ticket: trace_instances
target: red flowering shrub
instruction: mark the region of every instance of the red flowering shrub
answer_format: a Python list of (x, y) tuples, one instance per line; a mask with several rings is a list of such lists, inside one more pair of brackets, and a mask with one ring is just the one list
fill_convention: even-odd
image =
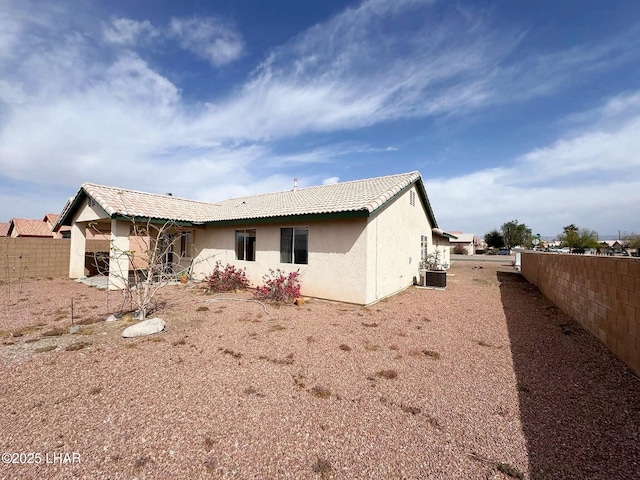
[(208, 284), (208, 290), (215, 293), (222, 292), (228, 292), (242, 289), (246, 289), (249, 285), (249, 280), (247, 279), (245, 269), (239, 269), (232, 265), (228, 264), (223, 268), (221, 262), (217, 261), (212, 274), (205, 279)]
[(262, 300), (267, 300), (277, 302), (290, 302), (300, 296), (299, 269), (288, 274), (278, 268), (276, 271), (270, 269), (269, 274), (263, 277), (264, 285), (257, 287), (255, 293), (255, 297)]

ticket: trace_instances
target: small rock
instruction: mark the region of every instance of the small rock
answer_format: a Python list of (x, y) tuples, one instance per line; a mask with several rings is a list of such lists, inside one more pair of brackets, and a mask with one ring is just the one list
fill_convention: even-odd
[(113, 322), (119, 320), (115, 317), (116, 316), (112, 314), (107, 317), (105, 321), (108, 322)]
[(80, 326), (76, 325), (72, 326), (71, 325), (69, 332), (70, 334), (74, 335), (78, 333), (80, 329)]
[(160, 332), (164, 329), (166, 323), (162, 318), (154, 318), (148, 319), (130, 326), (125, 329), (122, 333), (122, 337), (129, 338), (141, 336), (145, 336)]

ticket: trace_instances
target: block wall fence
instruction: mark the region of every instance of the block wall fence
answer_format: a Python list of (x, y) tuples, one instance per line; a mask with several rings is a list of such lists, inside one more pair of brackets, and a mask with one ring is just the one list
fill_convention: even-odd
[[(0, 281), (5, 282), (27, 278), (68, 278), (69, 272), (70, 250), (70, 239), (34, 238), (20, 237), (16, 238), (6, 237), (0, 237)], [(86, 240), (86, 252), (108, 252), (110, 247), (109, 240)]]
[(636, 375), (640, 375), (640, 258), (626, 257), (591, 256), (530, 252), (523, 252), (521, 259), (521, 271), (525, 278), (539, 289), (543, 295), (595, 336), (634, 371)]

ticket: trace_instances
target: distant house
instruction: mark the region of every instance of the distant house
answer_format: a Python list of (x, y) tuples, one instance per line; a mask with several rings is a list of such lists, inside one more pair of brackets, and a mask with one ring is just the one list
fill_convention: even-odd
[(6, 236), (14, 237), (47, 238), (70, 238), (70, 227), (63, 227), (54, 233), (52, 229), (58, 219), (58, 215), (49, 213), (41, 220), (33, 219), (13, 218), (9, 224), (8, 232)]
[[(417, 276), (421, 259), (437, 248), (444, 252), (449, 246), (437, 246), (433, 239), (444, 242), (448, 235), (439, 230), (419, 171), (403, 174), (353, 181), (209, 203), (88, 183), (84, 184), (62, 211), (54, 229), (71, 226), (71, 259), (69, 273), (73, 279), (84, 275), (85, 238), (90, 225), (110, 233), (112, 242), (125, 251), (130, 245), (129, 236), (132, 220), (141, 221), (171, 222), (185, 241), (178, 242), (173, 261), (182, 265), (190, 265), (192, 277), (202, 279), (211, 272), (217, 260), (245, 269), (252, 284), (259, 284), (269, 269), (300, 270), (303, 295), (366, 305), (398, 292), (412, 284)], [(112, 255), (109, 262), (111, 284), (119, 286), (115, 273), (129, 270), (128, 262)]]
[(0, 222), (0, 237), (7, 237), (9, 232), (10, 224), (11, 223), (5, 222)]
[(53, 238), (55, 236), (47, 223), (42, 220), (17, 218), (13, 218), (10, 223), (8, 236), (15, 237)]
[(457, 238), (452, 239), (451, 242), (453, 253), (458, 253), (469, 255), (474, 255), (476, 250), (477, 242), (477, 238), (474, 234), (470, 233), (465, 233), (458, 231), (449, 232)]
[(600, 242), (597, 251), (599, 254), (610, 255), (618, 255), (625, 254), (627, 250), (622, 242), (618, 240), (605, 240)]

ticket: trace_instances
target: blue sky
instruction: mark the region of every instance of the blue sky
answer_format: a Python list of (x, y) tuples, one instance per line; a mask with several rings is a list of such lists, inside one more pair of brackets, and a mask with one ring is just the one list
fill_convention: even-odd
[(420, 170), (439, 224), (444, 229), (482, 234), (515, 218), (543, 235), (556, 235), (571, 222), (606, 235), (640, 230), (640, 49), (640, 1), (445, 1), (429, 0), (187, 1), (60, 1), (0, 0), (0, 222), (15, 217), (40, 217), (59, 210), (85, 181), (210, 201), (292, 188), (294, 176), (304, 186)]

